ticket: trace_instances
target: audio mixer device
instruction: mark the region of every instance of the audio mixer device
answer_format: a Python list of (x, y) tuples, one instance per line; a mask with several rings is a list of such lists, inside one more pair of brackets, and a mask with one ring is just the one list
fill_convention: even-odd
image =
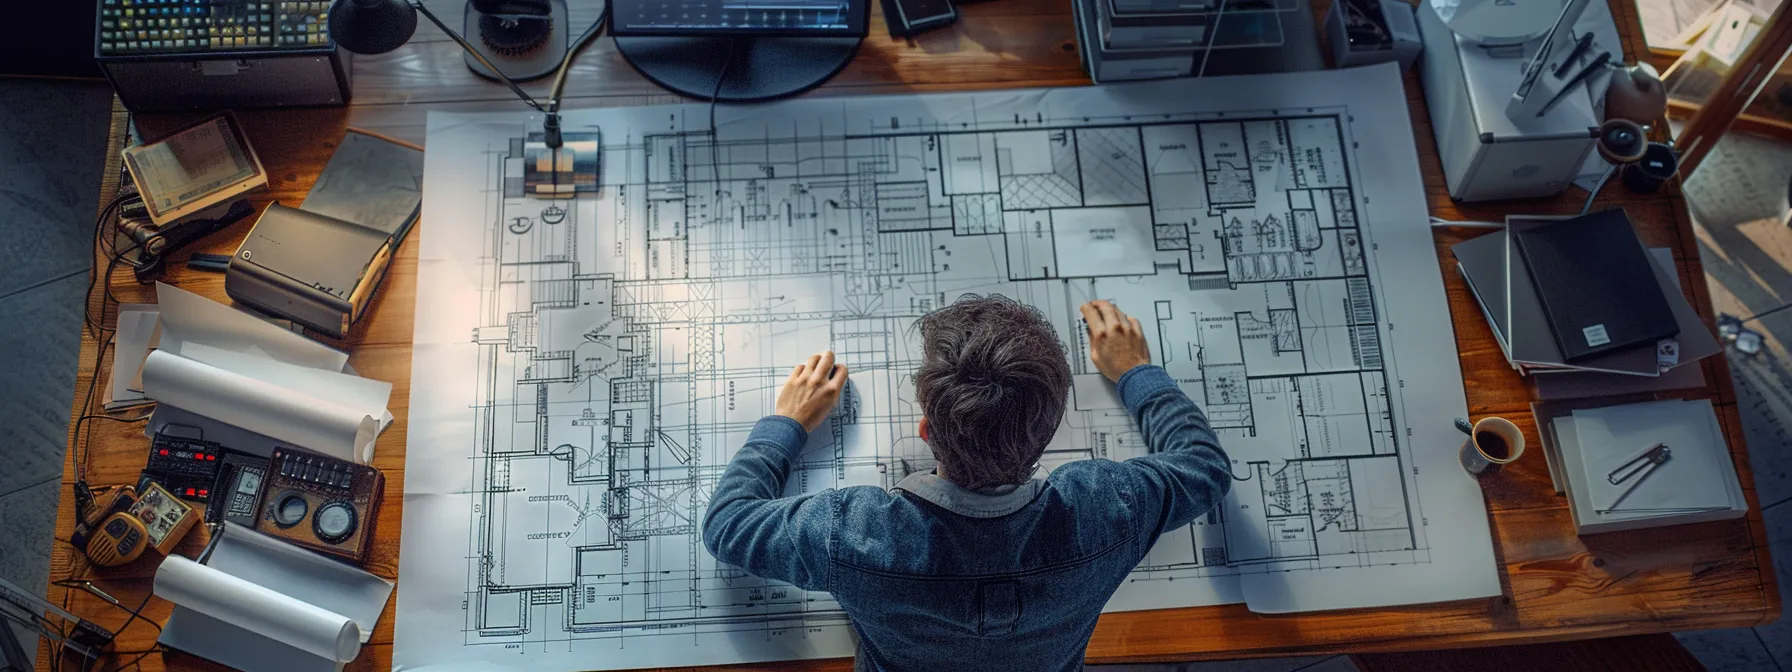
[(261, 513), (255, 524), (255, 530), (305, 548), (359, 563), (364, 562), (371, 546), (380, 498), (383, 494), (384, 475), (375, 468), (298, 451), (277, 448), (270, 457)]
[(147, 465), (141, 474), (166, 488), (177, 497), (206, 503), (217, 478), (219, 467), (218, 460), (223, 449), (218, 443), (158, 433), (152, 440)]
[(99, 0), (94, 55), (126, 106), (135, 111), (168, 111), (235, 107), (343, 105), (349, 96), (350, 68), (328, 34), (327, 15), (331, 2), (325, 0)]

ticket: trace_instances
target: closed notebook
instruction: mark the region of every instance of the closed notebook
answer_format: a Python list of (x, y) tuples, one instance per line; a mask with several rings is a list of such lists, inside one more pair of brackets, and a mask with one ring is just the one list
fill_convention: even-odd
[(1656, 278), (1649, 259), (1623, 210), (1615, 209), (1513, 233), (1564, 360), (1570, 363), (1600, 354), (1653, 344), (1659, 340), (1677, 335), (1681, 330)]

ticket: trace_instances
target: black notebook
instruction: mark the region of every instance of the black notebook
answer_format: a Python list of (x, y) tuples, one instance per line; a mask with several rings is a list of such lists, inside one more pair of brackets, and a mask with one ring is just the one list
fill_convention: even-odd
[(1528, 269), (1556, 341), (1567, 363), (1597, 355), (1653, 343), (1679, 334), (1679, 326), (1661, 290), (1648, 257), (1623, 210), (1615, 209), (1514, 232), (1524, 264)]

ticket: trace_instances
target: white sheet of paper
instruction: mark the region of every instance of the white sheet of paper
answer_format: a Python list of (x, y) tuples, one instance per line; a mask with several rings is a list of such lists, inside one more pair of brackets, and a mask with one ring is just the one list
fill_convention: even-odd
[[(1611, 508), (1616, 501), (1618, 511), (1724, 508), (1731, 504), (1718, 459), (1728, 459), (1727, 446), (1711, 441), (1716, 418), (1708, 400), (1691, 401), (1669, 400), (1577, 411), (1573, 415), (1584, 462), (1590, 501), (1599, 509)], [(1668, 445), (1669, 459), (1640, 482), (1633, 478), (1614, 485), (1606, 476), (1658, 442)], [(1634, 490), (1619, 503), (1619, 497), (1634, 484)]]
[(138, 380), (143, 361), (147, 356), (158, 318), (159, 312), (154, 304), (120, 304), (117, 317), (113, 363), (111, 370), (110, 395), (109, 400), (113, 402), (141, 400), (145, 398), (140, 389), (133, 386)]
[(144, 393), (153, 399), (335, 458), (366, 464), (371, 461), (374, 441), (379, 431), (379, 418), (330, 400), (298, 394), (287, 388), (160, 350), (147, 357), (143, 372)]
[(914, 426), (915, 319), (964, 293), (1001, 293), (1040, 308), (1068, 348), (1077, 394), (1042, 463), (1049, 469), (1076, 459), (1128, 459), (1149, 449), (1087, 361), (1076, 305), (1104, 297), (1151, 325), (1152, 351), (1210, 417), (1234, 463), (1232, 493), (1209, 515), (1164, 536), (1106, 605), (1113, 611), (1245, 602), (1258, 612), (1334, 609), (1488, 597), (1501, 591), (1481, 489), (1455, 461), (1461, 437), (1448, 423), (1467, 407), (1399, 68), (1387, 64), (1348, 70), (1040, 90), (809, 99), (717, 109), (721, 144), (710, 141), (707, 105), (570, 111), (565, 130), (600, 129), (605, 139), (601, 194), (567, 201), (504, 195), (523, 159), (504, 156), (509, 143), (540, 123), (518, 114), (430, 115), (411, 391), (394, 668), (574, 670), (697, 665), (852, 655), (850, 627), (832, 596), (750, 577), (711, 558), (698, 539), (712, 481), (772, 404), (788, 366), (830, 346), (853, 371), (852, 415), (810, 435), (790, 491), (890, 484), (933, 463)]
[(363, 570), (331, 559), (232, 523), (227, 523), (223, 535), (206, 561), (207, 566), (349, 618), (358, 625), (360, 642), (365, 643), (369, 639), (394, 587), (393, 583)]
[(182, 356), (248, 377), (274, 384), (300, 394), (337, 403), (363, 414), (381, 419), (382, 430), (393, 418), (387, 410), (392, 384), (339, 372), (289, 364), (266, 357), (221, 350), (202, 343), (186, 343), (182, 349)]
[(163, 328), (160, 349), (198, 359), (182, 351), (185, 343), (201, 343), (217, 350), (270, 357), (281, 362), (325, 370), (340, 371), (347, 363), (347, 354), (271, 324), (254, 316), (226, 305), (164, 283), (157, 283), (157, 294)]
[(182, 556), (170, 556), (162, 561), (155, 575), (154, 592), (159, 597), (207, 616), (304, 651), (311, 655), (337, 662), (349, 662), (358, 655), (361, 644), (359, 626), (350, 618), (293, 598), (274, 590), (192, 561)]

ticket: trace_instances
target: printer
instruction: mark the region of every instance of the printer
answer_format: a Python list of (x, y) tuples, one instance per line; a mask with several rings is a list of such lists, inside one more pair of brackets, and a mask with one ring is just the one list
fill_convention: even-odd
[[(1563, 76), (1555, 76), (1564, 54), (1576, 44), (1576, 31), (1555, 28), (1552, 19), (1574, 27), (1585, 0), (1570, 0), (1565, 7), (1561, 0), (1489, 0), (1478, 15), (1465, 10), (1473, 0), (1464, 0), (1457, 9), (1449, 0), (1429, 0), (1416, 9), (1424, 48), (1420, 62), (1420, 76), (1450, 197), (1461, 202), (1553, 196), (1565, 190), (1579, 174), (1599, 135), (1600, 115), (1585, 84), (1606, 81), (1604, 72), (1583, 81), (1572, 78), (1581, 70), (1602, 68), (1578, 54)], [(1509, 113), (1515, 93), (1527, 82), (1527, 72), (1541, 50), (1548, 50), (1535, 94), (1559, 97), (1543, 115)], [(1533, 23), (1528, 26), (1501, 25), (1496, 10)], [(1599, 40), (1587, 52), (1621, 48), (1616, 43)], [(1443, 15), (1454, 7), (1453, 23)], [(1540, 24), (1545, 32), (1531, 37)]]

